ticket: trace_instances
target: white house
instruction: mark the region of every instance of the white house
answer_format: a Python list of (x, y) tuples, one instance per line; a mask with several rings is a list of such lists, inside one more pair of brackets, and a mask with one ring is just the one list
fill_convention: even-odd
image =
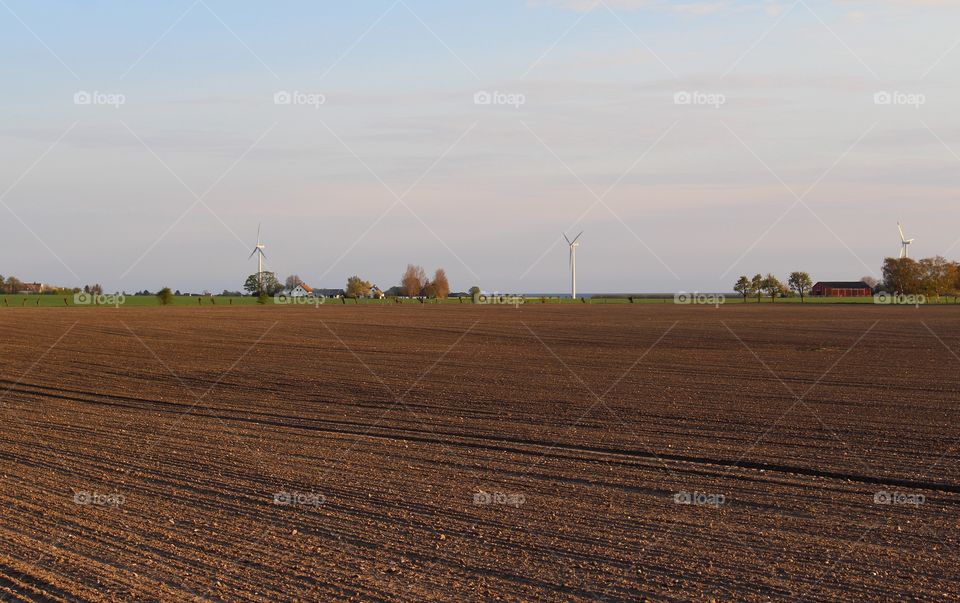
[(290, 293), (290, 297), (314, 297), (314, 290), (310, 286), (305, 283), (299, 283)]

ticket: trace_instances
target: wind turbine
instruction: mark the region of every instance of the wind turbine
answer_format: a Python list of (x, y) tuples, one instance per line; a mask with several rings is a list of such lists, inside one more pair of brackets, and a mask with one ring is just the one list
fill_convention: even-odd
[(898, 228), (902, 242), (902, 246), (900, 254), (900, 259), (908, 258), (908, 248), (910, 244), (914, 242), (915, 239), (906, 239), (905, 237), (900, 223), (898, 221)]
[(572, 241), (564, 234), (564, 238), (569, 246), (569, 264), (571, 272), (571, 287), (572, 299), (576, 299), (576, 249), (579, 245), (578, 240), (583, 233), (581, 231)]
[(248, 258), (248, 260), (255, 255), (258, 255), (258, 271), (257, 275), (259, 291), (263, 292), (263, 262), (265, 258), (264, 250), (265, 246), (261, 241), (260, 236), (260, 225), (258, 224), (257, 244)]

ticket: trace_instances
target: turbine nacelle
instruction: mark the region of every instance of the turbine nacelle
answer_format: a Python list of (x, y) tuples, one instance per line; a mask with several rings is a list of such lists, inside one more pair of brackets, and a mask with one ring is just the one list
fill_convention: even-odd
[(265, 246), (261, 241), (261, 229), (259, 224), (258, 226), (257, 242), (253, 250), (248, 258), (248, 260), (254, 257), (254, 255), (258, 255), (258, 269), (257, 276), (258, 288), (262, 294), (263, 288), (263, 270), (264, 272), (263, 264), (266, 257), (264, 251)]
[(258, 227), (257, 242), (248, 259), (253, 258), (258, 252), (264, 259), (265, 257), (264, 251), (265, 245), (261, 241), (261, 228), (259, 224)]
[(906, 239), (901, 225), (899, 222), (897, 223), (901, 241), (900, 259), (908, 258), (908, 249), (909, 245), (913, 243), (916, 239)]

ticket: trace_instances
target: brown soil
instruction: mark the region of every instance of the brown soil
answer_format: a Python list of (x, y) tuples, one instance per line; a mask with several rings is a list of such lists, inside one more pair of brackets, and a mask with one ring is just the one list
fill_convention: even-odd
[(550, 307), (400, 306), (168, 309), (7, 309), (0, 320), (0, 600), (426, 601), (501, 600), (960, 600), (960, 428), (960, 314), (952, 307), (915, 308), (730, 304), (717, 308), (647, 305)]

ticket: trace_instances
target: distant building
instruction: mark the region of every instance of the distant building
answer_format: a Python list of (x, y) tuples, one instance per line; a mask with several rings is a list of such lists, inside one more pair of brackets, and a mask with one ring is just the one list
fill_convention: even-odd
[(44, 292), (48, 287), (41, 283), (20, 283), (19, 288), (17, 292), (19, 294), (40, 294)]
[(314, 291), (310, 286), (305, 283), (299, 283), (295, 288), (291, 290), (290, 295), (292, 297), (312, 297), (315, 295)]
[(313, 295), (318, 297), (335, 298), (341, 298), (345, 296), (345, 289), (313, 289)]
[(815, 283), (810, 292), (810, 297), (868, 297), (873, 295), (873, 290), (869, 285), (863, 282), (850, 282), (824, 281)]
[(370, 295), (369, 297), (373, 299), (384, 299), (385, 295), (383, 291), (377, 286), (373, 285), (371, 289)]

